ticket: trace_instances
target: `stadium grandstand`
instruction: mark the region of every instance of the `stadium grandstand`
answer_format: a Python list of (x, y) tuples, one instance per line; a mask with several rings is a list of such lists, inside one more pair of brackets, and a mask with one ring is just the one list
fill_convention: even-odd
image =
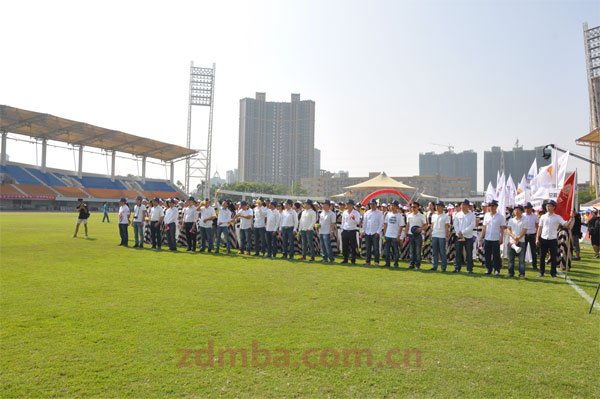
[[(0, 163), (0, 209), (60, 210), (72, 209), (73, 203), (79, 198), (85, 198), (91, 209), (95, 209), (105, 202), (117, 202), (122, 196), (131, 200), (139, 195), (149, 198), (158, 197), (164, 198), (175, 197), (182, 198), (186, 195), (174, 185), (174, 164), (196, 153), (195, 150), (117, 131), (41, 113), (0, 105), (0, 131), (2, 135), (2, 143)], [(42, 161), (40, 166), (9, 162), (7, 154), (8, 133), (20, 136), (27, 136), (42, 143)], [(77, 170), (63, 170), (46, 167), (46, 156), (49, 141), (66, 143), (78, 149), (79, 159)], [(83, 172), (83, 162), (84, 146), (104, 150), (111, 154), (111, 171), (110, 176)], [(142, 176), (115, 176), (116, 151), (142, 159)], [(149, 158), (157, 160), (170, 167), (170, 180), (150, 179), (146, 177), (146, 163)]]

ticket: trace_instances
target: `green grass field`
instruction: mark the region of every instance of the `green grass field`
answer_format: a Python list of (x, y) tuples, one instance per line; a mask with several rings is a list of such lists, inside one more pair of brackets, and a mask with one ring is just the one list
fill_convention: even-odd
[[(251, 257), (160, 252), (119, 247), (117, 224), (102, 224), (98, 213), (90, 219), (90, 240), (72, 238), (75, 214), (0, 214), (1, 301), (0, 361), (1, 397), (359, 397), (600, 397), (600, 312), (588, 315), (589, 304), (561, 279), (537, 278), (529, 270), (527, 280), (483, 276), (480, 267), (474, 276), (409, 271), (403, 263), (400, 270), (255, 259)], [(246, 348), (249, 362), (244, 368), (239, 354), (237, 365), (202, 367), (195, 364), (195, 352), (179, 367), (184, 351), (206, 349), (209, 341), (213, 342), (215, 358), (222, 348)], [(592, 296), (600, 273), (600, 262), (592, 258), (588, 247), (570, 276)], [(252, 368), (251, 351), (254, 340), (260, 349), (268, 349), (279, 364)], [(370, 350), (374, 362), (368, 367), (366, 354), (358, 366), (344, 358), (352, 348)], [(411, 356), (407, 367), (403, 362), (406, 349), (421, 351), (421, 365)], [(198, 351), (200, 364), (209, 358)], [(289, 353), (289, 366), (285, 362), (285, 350)]]

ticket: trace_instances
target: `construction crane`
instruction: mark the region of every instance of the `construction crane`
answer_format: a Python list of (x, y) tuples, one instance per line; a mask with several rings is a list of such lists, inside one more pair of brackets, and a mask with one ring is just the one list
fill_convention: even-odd
[(428, 144), (435, 145), (445, 147), (447, 147), (449, 152), (453, 152), (455, 147), (450, 144), (444, 144), (434, 143), (430, 143)]

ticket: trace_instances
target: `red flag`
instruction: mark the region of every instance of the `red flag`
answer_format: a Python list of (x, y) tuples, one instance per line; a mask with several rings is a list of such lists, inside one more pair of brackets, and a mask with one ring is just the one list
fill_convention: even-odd
[(556, 208), (555, 213), (562, 217), (564, 220), (568, 220), (570, 218), (572, 211), (574, 195), (574, 190), (576, 182), (575, 175), (574, 171), (565, 181), (563, 187), (558, 195)]

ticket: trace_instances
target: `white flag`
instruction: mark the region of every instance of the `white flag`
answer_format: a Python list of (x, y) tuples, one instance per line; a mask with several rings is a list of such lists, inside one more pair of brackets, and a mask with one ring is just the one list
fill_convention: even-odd
[(505, 197), (504, 205), (507, 207), (514, 207), (515, 203), (515, 198), (517, 194), (517, 190), (511, 175), (510, 174), (506, 182)]
[(490, 181), (488, 184), (488, 186), (485, 195), (485, 202), (489, 203), (490, 202), (495, 199), (496, 191)]
[(517, 190), (517, 194), (520, 194), (526, 191), (528, 187), (528, 185), (525, 174), (524, 176), (523, 174), (521, 181), (518, 183)]
[(550, 196), (550, 192), (555, 190), (553, 186), (554, 180), (552, 174), (551, 175), (552, 164), (542, 167), (541, 167), (538, 174), (535, 178), (531, 180), (530, 185), (530, 189), (531, 193), (530, 197), (532, 200), (539, 199), (548, 199)]
[(557, 183), (557, 189), (560, 191), (563, 187), (566, 174), (569, 155), (569, 151), (568, 151), (558, 158), (557, 163), (556, 179)]
[(502, 173), (498, 179), (496, 187), (496, 191), (495, 198), (496, 200), (500, 201), (503, 199), (501, 195), (504, 192), (505, 182), (506, 184), (504, 172), (502, 172)]
[(538, 174), (537, 158), (536, 160), (535, 158), (527, 174), (526, 178), (529, 182), (530, 181), (535, 178)]

